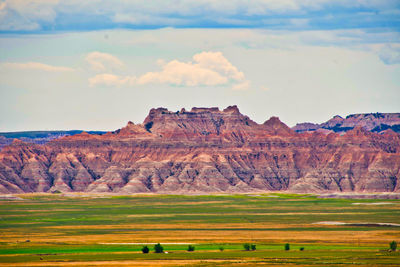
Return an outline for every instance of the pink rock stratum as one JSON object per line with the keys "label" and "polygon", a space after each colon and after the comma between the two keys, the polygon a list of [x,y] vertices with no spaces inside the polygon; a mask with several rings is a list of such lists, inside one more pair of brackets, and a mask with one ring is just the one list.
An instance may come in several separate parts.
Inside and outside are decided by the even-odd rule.
{"label": "pink rock stratum", "polygon": [[299,192],[400,192],[400,136],[391,130],[386,130],[383,134],[373,133],[358,126],[344,134],[315,132],[309,133],[297,133],[284,124],[278,118],[273,117],[262,124],[258,124],[240,113],[235,105],[221,111],[217,108],[194,108],[190,111],[171,112],[164,108],[152,109],[142,124],[135,125],[131,121],[122,129],[102,135],[91,135],[86,133],[60,138],[43,145],[30,144],[19,141],[15,141],[0,151],[0,193],[51,192],[58,190],[64,192],[111,192],[126,194],[143,192],[182,193],[279,191],[284,190]]}

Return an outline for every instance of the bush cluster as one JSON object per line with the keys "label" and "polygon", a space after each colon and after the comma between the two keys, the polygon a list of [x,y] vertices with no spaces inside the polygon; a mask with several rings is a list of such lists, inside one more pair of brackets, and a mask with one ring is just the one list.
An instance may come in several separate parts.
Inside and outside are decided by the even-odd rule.
{"label": "bush cluster", "polygon": [[397,242],[396,241],[392,241],[390,244],[390,247],[391,251],[396,251],[397,247]]}
{"label": "bush cluster", "polygon": [[[243,248],[247,251],[255,251],[256,249],[256,244],[246,243],[244,245],[243,243]],[[165,251],[164,250],[163,246],[159,243],[157,243],[154,247],[154,252],[157,253],[162,253]],[[390,247],[391,251],[396,251],[397,247],[397,242],[395,241],[393,241],[390,243]],[[148,246],[143,246],[141,250],[142,252],[146,254],[149,253],[149,250]],[[192,245],[188,245],[187,251],[192,252],[190,251],[195,251],[195,247]],[[291,244],[287,243],[284,245],[284,249],[285,251],[289,251],[290,249],[290,245]],[[219,249],[221,252],[224,251],[224,247],[220,246]],[[300,251],[304,251],[304,247],[300,247],[299,249]]]}
{"label": "bush cluster", "polygon": [[144,247],[140,250],[145,254],[149,253],[149,249],[148,246],[142,246]]}
{"label": "bush cluster", "polygon": [[[155,245],[154,248],[154,252],[157,253],[163,253],[164,251],[164,250],[163,246],[159,243]],[[150,250],[148,246],[146,245],[147,246],[143,246],[141,250],[143,254],[144,253],[145,254],[149,253]]]}
{"label": "bush cluster", "polygon": [[247,251],[253,250],[252,251],[256,250],[256,245],[254,244],[244,243],[246,244],[243,244],[244,249]]}
{"label": "bush cluster", "polygon": [[164,249],[163,250],[162,244],[161,246],[159,242],[158,244],[155,245],[154,248],[155,253],[163,253]]}

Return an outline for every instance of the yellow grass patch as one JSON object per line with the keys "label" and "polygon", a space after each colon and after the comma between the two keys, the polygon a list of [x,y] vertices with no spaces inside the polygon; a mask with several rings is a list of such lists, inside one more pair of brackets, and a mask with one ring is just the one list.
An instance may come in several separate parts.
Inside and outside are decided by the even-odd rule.
{"label": "yellow grass patch", "polygon": [[125,233],[100,234],[96,235],[66,235],[62,233],[46,233],[42,234],[38,233],[27,236],[13,235],[1,236],[0,242],[10,242],[23,241],[28,239],[32,242],[44,243],[47,242],[61,242],[78,244],[109,243],[154,243],[158,242],[177,243],[183,243],[187,242],[194,243],[239,243],[248,242],[267,243],[288,242],[305,243],[310,242],[329,243],[346,244],[369,243],[387,243],[388,239],[400,239],[400,231],[392,230],[366,231],[340,231],[340,228],[336,231],[300,231],[296,232],[290,231],[282,231],[278,230],[251,230],[253,231],[243,230],[238,231],[232,230],[200,230],[191,230],[181,231],[177,230],[153,231],[141,231]]}
{"label": "yellow grass patch", "polygon": [[[224,263],[233,266],[229,263],[246,263],[250,264],[254,267],[254,263],[251,263],[251,259],[231,260],[216,260],[204,259],[202,260],[147,260],[149,261],[141,260],[117,261],[90,261],[60,262],[39,262],[19,263],[15,263],[11,264],[7,263],[0,263],[0,266],[35,266],[177,266],[198,264],[202,263],[203,264],[209,263],[218,264],[218,263],[222,264]],[[239,266],[243,266],[242,264]]]}

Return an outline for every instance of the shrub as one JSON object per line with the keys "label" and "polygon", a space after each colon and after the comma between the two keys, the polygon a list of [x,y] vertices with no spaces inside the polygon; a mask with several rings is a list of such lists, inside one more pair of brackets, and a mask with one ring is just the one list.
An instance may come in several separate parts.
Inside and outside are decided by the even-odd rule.
{"label": "shrub", "polygon": [[189,245],[187,251],[194,251],[195,249],[195,247],[191,245]]}
{"label": "shrub", "polygon": [[162,244],[161,246],[159,242],[158,244],[155,245],[154,248],[155,253],[163,253],[163,249]]}
{"label": "shrub", "polygon": [[221,252],[224,251],[224,247],[220,246],[219,249]]}
{"label": "shrub", "polygon": [[392,251],[396,251],[397,247],[397,242],[396,241],[392,241],[390,244],[390,248]]}
{"label": "shrub", "polygon": [[149,253],[149,249],[148,246],[143,246],[141,250],[142,252],[142,253],[146,254]]}
{"label": "shrub", "polygon": [[290,250],[290,244],[288,243],[286,243],[284,247],[284,248],[286,251]]}
{"label": "shrub", "polygon": [[304,251],[304,247],[300,247],[299,251],[300,249],[300,251]]}
{"label": "shrub", "polygon": [[243,243],[243,248],[247,251],[253,250],[252,251],[256,250],[256,245],[254,244],[245,243],[244,245]]}

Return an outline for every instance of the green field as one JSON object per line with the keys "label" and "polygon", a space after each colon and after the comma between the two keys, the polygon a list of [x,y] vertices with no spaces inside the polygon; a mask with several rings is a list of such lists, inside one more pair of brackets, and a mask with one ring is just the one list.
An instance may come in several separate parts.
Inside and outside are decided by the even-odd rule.
{"label": "green field", "polygon": [[[119,196],[78,194],[67,197],[56,194],[30,195],[19,195],[23,200],[0,200],[0,266],[65,266],[133,265],[142,266],[163,265],[176,266],[185,265],[196,266],[269,265],[332,266],[354,265],[361,266],[400,266],[400,253],[388,251],[389,243],[394,239],[400,244],[400,227],[395,225],[381,225],[377,223],[400,224],[400,200],[324,199],[311,195],[270,194],[262,195],[217,195],[199,196],[153,195]],[[157,254],[153,252],[154,243],[160,242],[169,254]],[[244,251],[243,243],[255,244],[257,249],[253,251]],[[148,244],[151,250],[149,254],[141,253],[142,244]],[[194,252],[186,252],[189,243],[196,247]],[[284,251],[284,243],[290,243],[290,251]],[[349,223],[337,225],[330,222]]]}

